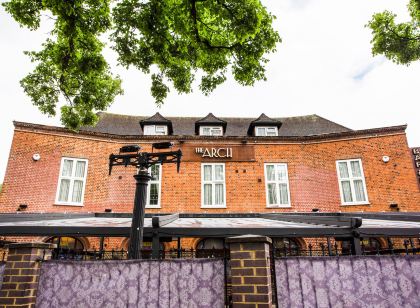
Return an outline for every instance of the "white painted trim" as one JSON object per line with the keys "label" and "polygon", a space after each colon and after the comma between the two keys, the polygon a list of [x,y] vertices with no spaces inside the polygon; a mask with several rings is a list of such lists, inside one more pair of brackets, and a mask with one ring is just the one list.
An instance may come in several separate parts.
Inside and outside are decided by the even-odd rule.
{"label": "white painted trim", "polygon": [[[275,129],[275,136],[278,136],[278,127],[276,126],[255,126],[254,131],[254,136],[260,137],[261,136],[268,136],[267,134],[267,130],[270,129]],[[258,129],[264,129],[264,135],[258,135],[257,133]],[[269,137],[271,137],[270,135]]]}
{"label": "white painted trim", "polygon": [[[223,136],[223,127],[221,126],[200,126],[199,136]],[[204,135],[203,130],[204,132],[204,128],[209,128],[210,130],[210,135]],[[220,134],[213,134],[213,130],[220,130]]]}
{"label": "white painted trim", "polygon": [[[59,171],[58,181],[56,189],[56,196],[54,205],[79,206],[84,206],[83,202],[84,200],[85,190],[87,179],[88,163],[87,159],[72,157],[61,157],[61,163]],[[69,194],[68,198],[71,199],[73,191],[74,180],[83,180],[83,185],[82,190],[81,201],[80,203],[74,202],[63,202],[58,200],[59,196],[60,186],[61,179],[70,179]],[[64,160],[73,160],[72,176],[62,176],[62,172],[64,164]],[[77,161],[82,161],[86,162],[83,178],[77,178],[73,175],[75,174]]]}
{"label": "white painted trim", "polygon": [[[226,172],[225,163],[202,163],[201,166],[201,208],[226,208]],[[221,184],[222,182],[222,181],[216,181],[214,180],[215,176],[215,168],[213,168],[217,165],[219,165],[223,166],[223,196],[224,204],[214,205],[205,205],[204,202],[204,184],[212,184],[212,203],[214,203],[215,199],[215,184]],[[209,165],[213,166],[212,167],[212,181],[204,183],[204,166],[208,166]]]}
{"label": "white painted trim", "polygon": [[[166,125],[144,125],[143,130],[143,135],[148,136],[153,136],[168,135],[168,126]],[[164,129],[164,134],[158,134],[156,130],[158,127],[161,128],[163,127]],[[147,132],[147,129],[151,129],[153,131],[151,132]]]}
{"label": "white painted trim", "polygon": [[[338,160],[336,162],[336,168],[337,176],[339,187],[341,206],[356,205],[368,205],[370,204],[367,190],[362,161],[359,157],[354,159]],[[366,199],[366,201],[360,201],[344,202],[344,199],[342,185],[342,181],[346,181],[346,180],[350,181],[350,187],[353,200],[354,200],[356,196],[354,186],[354,180],[362,180],[362,183]],[[349,165],[351,161],[358,161],[360,165],[361,171],[361,177],[353,177],[351,169]],[[339,169],[339,163],[344,162],[346,163],[347,170],[349,174],[349,179],[341,179]]]}
{"label": "white painted trim", "polygon": [[[149,181],[147,189],[147,199],[145,208],[152,208],[150,209],[157,208],[161,208],[161,196],[162,178],[162,164],[159,164],[159,181]],[[153,183],[157,183],[158,185],[158,204],[156,205],[150,205],[150,194],[151,184]],[[149,172],[151,175],[151,168],[149,168]]]}
{"label": "white painted trim", "polygon": [[222,209],[227,208],[226,205],[213,205],[215,206],[207,205],[202,205],[201,208],[206,209]]}
{"label": "white painted trim", "polygon": [[[291,208],[291,201],[290,186],[288,174],[288,168],[287,163],[279,163],[273,162],[275,163],[264,163],[265,188],[266,202],[266,208]],[[268,186],[267,167],[269,165],[274,165],[275,167],[275,177],[276,177],[275,181],[270,181],[270,183],[275,183],[276,185],[276,190],[277,192],[279,182],[277,178],[277,169],[276,171],[278,165],[285,166],[286,170],[286,181],[288,193],[288,204],[269,204]],[[278,198],[279,203],[280,202],[280,198]],[[280,197],[280,195],[277,196]]]}

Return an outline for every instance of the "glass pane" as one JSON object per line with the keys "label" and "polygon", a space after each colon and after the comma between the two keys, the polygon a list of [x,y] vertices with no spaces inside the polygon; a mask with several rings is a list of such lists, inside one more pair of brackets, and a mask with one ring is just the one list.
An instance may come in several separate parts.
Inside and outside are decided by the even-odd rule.
{"label": "glass pane", "polygon": [[273,165],[266,165],[267,180],[270,181],[275,181],[275,166]]}
{"label": "glass pane", "polygon": [[152,178],[152,180],[158,181],[160,176],[159,171],[160,173],[160,165],[153,165],[152,167],[151,165],[150,171]]}
{"label": "glass pane", "polygon": [[267,136],[277,136],[276,128],[272,127],[274,128],[267,128]]}
{"label": "glass pane", "polygon": [[347,167],[347,163],[345,162],[339,162],[339,170],[340,178],[349,178],[349,175]]}
{"label": "glass pane", "polygon": [[224,178],[223,165],[215,165],[215,180],[223,180]]}
{"label": "glass pane", "polygon": [[265,136],[265,128],[257,128],[257,134],[255,135],[260,136]]}
{"label": "glass pane", "polygon": [[268,184],[268,200],[270,205],[278,204],[277,198],[276,185],[274,184]]}
{"label": "glass pane", "polygon": [[277,165],[277,177],[278,181],[282,182],[286,182],[287,178],[286,171],[286,166],[282,165]]}
{"label": "glass pane", "polygon": [[71,176],[72,174],[73,161],[65,159],[64,162],[62,172],[62,176]]}
{"label": "glass pane", "polygon": [[351,161],[350,164],[351,164],[351,168],[353,177],[361,177],[361,170],[359,161]]}
{"label": "glass pane", "polygon": [[145,126],[144,127],[144,135],[154,135],[155,133],[155,127],[152,125],[147,125]]}
{"label": "glass pane", "polygon": [[69,190],[70,184],[70,180],[66,179],[62,179],[60,182],[60,187],[58,201],[65,202],[69,201],[68,200]]}
{"label": "glass pane", "polygon": [[223,184],[216,184],[215,187],[215,205],[223,205],[224,203],[224,195]]}
{"label": "glass pane", "polygon": [[350,181],[343,181],[341,182],[342,186],[342,190],[344,201],[345,202],[352,202],[353,200],[351,190]]}
{"label": "glass pane", "polygon": [[354,181],[355,197],[356,201],[366,201],[363,184],[362,180],[356,180]]}
{"label": "glass pane", "polygon": [[74,181],[72,197],[72,202],[74,202],[81,203],[82,199],[82,193],[83,185],[83,181],[77,180]]}
{"label": "glass pane", "polygon": [[287,184],[279,184],[280,200],[280,204],[288,204],[288,195]]}
{"label": "glass pane", "polygon": [[197,245],[197,249],[223,249],[223,239],[213,238],[208,238],[200,241]]}
{"label": "glass pane", "polygon": [[212,185],[210,184],[204,184],[204,205],[212,205]]}
{"label": "glass pane", "polygon": [[210,135],[211,131],[210,133],[210,128],[206,127],[205,127],[203,128],[202,129],[202,134],[205,135]]}
{"label": "glass pane", "polygon": [[60,240],[60,248],[67,249],[72,249],[72,251],[75,247],[75,239],[71,237],[61,237]]}
{"label": "glass pane", "polygon": [[221,136],[222,134],[222,129],[220,128],[213,128],[211,131],[211,135],[216,136]]}
{"label": "glass pane", "polygon": [[85,161],[77,161],[76,165],[75,176],[76,177],[83,178],[85,173],[85,169],[86,163]]}
{"label": "glass pane", "polygon": [[156,126],[155,129],[156,135],[165,135],[165,126]]}
{"label": "glass pane", "polygon": [[153,184],[150,184],[150,189],[149,204],[152,205],[158,205],[159,203],[159,184],[155,183],[151,183]]}
{"label": "glass pane", "polygon": [[205,165],[204,168],[204,180],[207,181],[211,181],[212,179],[212,166],[210,165]]}

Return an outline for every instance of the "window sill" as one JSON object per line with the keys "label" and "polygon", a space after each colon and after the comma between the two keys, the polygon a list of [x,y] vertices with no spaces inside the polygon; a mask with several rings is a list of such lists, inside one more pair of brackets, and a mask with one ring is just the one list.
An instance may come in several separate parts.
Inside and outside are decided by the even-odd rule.
{"label": "window sill", "polygon": [[201,208],[206,209],[221,209],[228,208],[224,205],[202,205]]}
{"label": "window sill", "polygon": [[291,205],[267,205],[266,208],[271,208],[269,209],[278,208],[291,208]]}
{"label": "window sill", "polygon": [[148,209],[161,209],[161,206],[157,205],[146,205],[145,208]]}
{"label": "window sill", "polygon": [[341,203],[341,206],[360,206],[358,205],[365,206],[369,206],[370,204],[370,202],[355,202],[353,203]]}
{"label": "window sill", "polygon": [[52,205],[57,206],[68,206],[83,207],[84,205],[85,204],[69,203],[59,203],[57,202]]}

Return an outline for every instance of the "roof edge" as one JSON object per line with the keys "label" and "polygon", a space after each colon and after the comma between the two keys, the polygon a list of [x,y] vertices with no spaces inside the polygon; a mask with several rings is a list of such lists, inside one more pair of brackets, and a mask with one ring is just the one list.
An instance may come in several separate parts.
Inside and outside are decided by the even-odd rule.
{"label": "roof edge", "polygon": [[270,141],[299,141],[303,142],[308,141],[350,137],[365,136],[373,136],[380,134],[405,133],[407,126],[406,124],[402,125],[376,128],[331,133],[305,136],[280,136],[266,137],[244,136],[204,136],[182,135],[149,136],[139,135],[120,135],[87,131],[81,130],[77,132],[63,127],[51,126],[41,124],[37,124],[25,122],[13,121],[15,129],[18,128],[25,128],[52,132],[65,133],[73,135],[82,135],[87,136],[108,138],[119,140],[136,139],[155,140],[170,139],[197,140],[201,139],[220,140],[226,139],[229,140],[253,140],[257,138],[261,140]]}

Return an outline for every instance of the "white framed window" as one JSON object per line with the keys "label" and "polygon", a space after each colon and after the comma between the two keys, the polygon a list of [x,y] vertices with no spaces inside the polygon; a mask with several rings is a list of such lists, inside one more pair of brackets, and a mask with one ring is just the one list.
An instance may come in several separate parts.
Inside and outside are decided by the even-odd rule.
{"label": "white framed window", "polygon": [[168,129],[166,125],[145,125],[143,130],[143,134],[146,135],[167,135],[168,133]]}
{"label": "white framed window", "polygon": [[222,126],[200,126],[200,135],[205,136],[223,136],[223,130]]}
{"label": "white framed window", "polygon": [[267,207],[291,207],[290,198],[290,193],[288,177],[288,173],[287,164],[283,163],[265,163],[265,172],[266,194],[266,201]]}
{"label": "white framed window", "polygon": [[348,160],[340,160],[336,161],[336,165],[338,178],[339,182],[340,193],[342,205],[366,204],[370,203],[368,201],[366,186],[361,159],[350,159]]}
{"label": "white framed window", "polygon": [[85,159],[62,157],[58,182],[58,187],[56,195],[56,199],[55,203],[61,205],[66,205],[83,206],[83,202],[87,175],[88,161]]}
{"label": "white framed window", "polygon": [[255,127],[255,136],[278,136],[278,129],[276,126],[268,127],[257,127],[259,126]]}
{"label": "white framed window", "polygon": [[149,183],[147,191],[147,199],[146,208],[161,208],[161,184],[162,166],[161,164],[158,164],[154,165],[149,168],[149,172],[152,177],[152,178]]}
{"label": "white framed window", "polygon": [[226,196],[225,173],[225,164],[219,163],[207,163],[201,165],[201,190],[202,208],[226,208]]}

